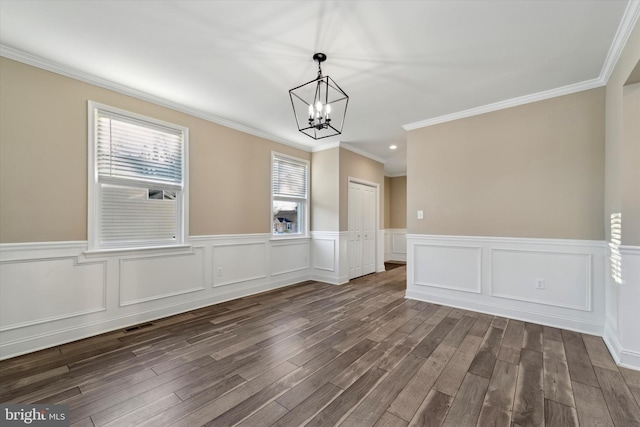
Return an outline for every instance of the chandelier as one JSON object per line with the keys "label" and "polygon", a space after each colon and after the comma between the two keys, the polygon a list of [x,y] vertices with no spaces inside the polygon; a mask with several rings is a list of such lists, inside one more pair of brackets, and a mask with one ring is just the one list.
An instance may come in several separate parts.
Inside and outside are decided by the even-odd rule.
{"label": "chandelier", "polygon": [[316,140],[341,134],[349,98],[347,94],[328,76],[323,76],[320,64],[328,58],[324,53],[314,53],[313,60],[318,62],[318,73],[316,79],[295,88],[289,91],[293,109],[299,131]]}

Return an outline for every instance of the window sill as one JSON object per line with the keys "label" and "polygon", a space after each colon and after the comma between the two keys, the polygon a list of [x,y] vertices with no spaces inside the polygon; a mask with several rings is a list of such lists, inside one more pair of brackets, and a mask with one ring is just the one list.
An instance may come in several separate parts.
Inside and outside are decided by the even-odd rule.
{"label": "window sill", "polygon": [[301,240],[310,239],[310,235],[271,235],[270,241],[290,240]]}
{"label": "window sill", "polygon": [[162,254],[168,253],[177,254],[190,253],[192,250],[192,246],[187,244],[181,245],[150,246],[146,247],[119,248],[107,249],[96,249],[84,251],[84,255],[87,257],[94,257],[118,255],[127,254],[127,255],[136,254],[163,253]]}

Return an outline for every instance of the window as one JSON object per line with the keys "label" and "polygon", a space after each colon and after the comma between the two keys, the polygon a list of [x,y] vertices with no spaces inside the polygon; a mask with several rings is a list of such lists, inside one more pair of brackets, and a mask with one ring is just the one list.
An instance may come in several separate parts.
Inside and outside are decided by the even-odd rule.
{"label": "window", "polygon": [[308,197],[308,178],[309,162],[304,160],[272,152],[272,223],[273,235],[307,235],[308,211],[307,207]]}
{"label": "window", "polygon": [[609,245],[610,249],[610,261],[612,278],[616,284],[622,284],[622,257],[620,251],[620,247],[622,238],[621,219],[621,213],[614,213],[610,215],[610,241]]}
{"label": "window", "polygon": [[188,129],[89,101],[89,230],[89,250],[122,249],[180,245],[186,243],[188,233],[186,208],[188,204],[186,180],[187,166]]}

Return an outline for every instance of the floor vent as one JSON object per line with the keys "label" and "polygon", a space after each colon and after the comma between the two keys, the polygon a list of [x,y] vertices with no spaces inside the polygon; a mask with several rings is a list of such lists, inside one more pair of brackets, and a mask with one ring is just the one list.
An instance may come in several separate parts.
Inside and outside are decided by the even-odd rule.
{"label": "floor vent", "polygon": [[145,323],[137,325],[127,328],[124,329],[125,334],[126,333],[135,331],[152,326],[153,326],[153,323],[149,322]]}

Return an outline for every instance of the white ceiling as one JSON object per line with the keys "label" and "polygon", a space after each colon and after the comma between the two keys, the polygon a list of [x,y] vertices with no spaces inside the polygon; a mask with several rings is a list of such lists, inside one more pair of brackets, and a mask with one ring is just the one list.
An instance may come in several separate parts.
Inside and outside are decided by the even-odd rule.
{"label": "white ceiling", "polygon": [[[600,78],[628,4],[627,0],[407,1],[124,1],[0,0],[0,43],[7,49],[31,55],[69,70],[139,92],[229,124],[278,141],[302,145],[309,149],[325,143],[344,143],[384,161],[387,175],[402,174],[406,169],[406,133],[403,126],[478,107]],[[317,67],[311,56],[318,51],[329,55],[322,69],[351,96],[342,135],[317,142],[297,131],[287,90],[315,78]],[[394,152],[387,148],[393,143],[400,147]]]}

